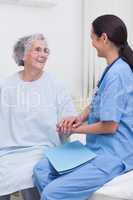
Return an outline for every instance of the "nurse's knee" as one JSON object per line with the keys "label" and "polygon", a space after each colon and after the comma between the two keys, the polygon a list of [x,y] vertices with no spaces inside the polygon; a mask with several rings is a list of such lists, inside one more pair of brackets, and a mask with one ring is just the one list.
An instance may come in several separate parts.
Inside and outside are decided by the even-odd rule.
{"label": "nurse's knee", "polygon": [[48,164],[48,160],[45,158],[41,160],[34,166],[33,171],[33,172],[35,175],[39,173],[38,172],[42,171],[46,168]]}
{"label": "nurse's knee", "polygon": [[35,180],[37,176],[38,178],[38,173],[41,173],[39,172],[40,170],[40,166],[38,162],[34,167],[33,170],[33,177]]}
{"label": "nurse's knee", "polygon": [[46,167],[46,162],[48,162],[44,159],[41,160],[34,166],[33,171],[33,180],[35,180],[39,178],[44,172],[42,171],[44,171]]}

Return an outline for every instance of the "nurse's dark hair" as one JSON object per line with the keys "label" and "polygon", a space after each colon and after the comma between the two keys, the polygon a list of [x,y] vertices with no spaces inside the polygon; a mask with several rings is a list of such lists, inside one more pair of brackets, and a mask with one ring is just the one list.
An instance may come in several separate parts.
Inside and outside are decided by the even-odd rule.
{"label": "nurse's dark hair", "polygon": [[133,51],[131,47],[129,45],[127,41],[127,29],[125,24],[119,17],[109,14],[111,15],[104,15],[100,16],[93,21],[92,24],[93,30],[95,34],[99,37],[103,34],[101,33],[106,33],[108,37],[109,40],[116,45],[119,49],[119,53],[120,57],[124,60],[129,64],[132,71],[133,71]]}

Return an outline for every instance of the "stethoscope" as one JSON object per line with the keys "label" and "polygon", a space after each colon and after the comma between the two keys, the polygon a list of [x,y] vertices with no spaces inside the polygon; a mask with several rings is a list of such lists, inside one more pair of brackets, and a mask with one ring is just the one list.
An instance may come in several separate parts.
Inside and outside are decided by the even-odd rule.
{"label": "stethoscope", "polygon": [[92,106],[93,101],[97,94],[101,84],[105,76],[114,64],[118,61],[120,57],[118,57],[118,58],[114,60],[111,64],[106,67],[99,81],[98,82],[98,83],[93,94],[92,99],[90,106],[91,108]]}

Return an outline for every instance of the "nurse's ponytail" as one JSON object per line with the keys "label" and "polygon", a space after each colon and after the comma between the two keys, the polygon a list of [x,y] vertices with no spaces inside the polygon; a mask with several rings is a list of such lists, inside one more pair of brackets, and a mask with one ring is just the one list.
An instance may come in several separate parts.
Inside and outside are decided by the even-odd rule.
{"label": "nurse's ponytail", "polygon": [[127,41],[125,44],[121,45],[120,50],[120,55],[123,59],[124,60],[129,64],[132,71],[133,71],[133,51],[129,45]]}
{"label": "nurse's ponytail", "polygon": [[103,34],[101,33],[106,33],[108,37],[108,39],[118,47],[119,51],[119,53],[120,57],[128,63],[132,71],[133,71],[133,51],[131,47],[129,45],[127,41],[127,29],[125,23],[118,17],[114,15],[102,15],[94,20],[92,24],[93,30],[95,34],[99,37]]}

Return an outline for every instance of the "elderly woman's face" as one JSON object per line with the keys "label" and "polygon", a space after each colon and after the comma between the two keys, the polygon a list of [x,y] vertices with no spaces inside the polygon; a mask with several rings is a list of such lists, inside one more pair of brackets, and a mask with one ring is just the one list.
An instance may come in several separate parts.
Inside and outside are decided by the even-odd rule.
{"label": "elderly woman's face", "polygon": [[48,45],[44,42],[46,41],[40,40],[34,40],[32,44],[30,49],[29,50],[28,49],[24,58],[24,66],[27,67],[33,68],[38,70],[42,70],[43,69],[46,62],[49,54],[47,46]]}

